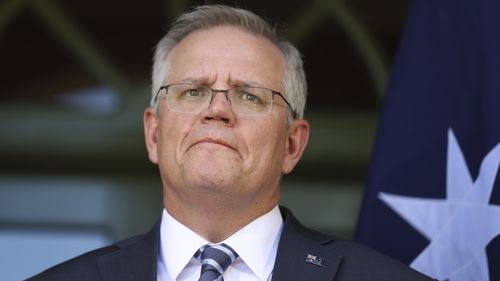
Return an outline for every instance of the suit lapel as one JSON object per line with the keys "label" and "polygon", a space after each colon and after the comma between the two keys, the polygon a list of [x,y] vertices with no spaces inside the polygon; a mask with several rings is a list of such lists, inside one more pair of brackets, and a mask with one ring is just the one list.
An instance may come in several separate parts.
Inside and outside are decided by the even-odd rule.
{"label": "suit lapel", "polygon": [[121,249],[101,257],[98,261],[99,270],[103,281],[130,281],[134,280],[149,281],[156,281],[157,277],[157,259],[159,246],[160,222],[157,222],[151,231],[144,235],[129,239],[116,243],[116,246]]}
{"label": "suit lapel", "polygon": [[342,255],[335,253],[324,245],[334,242],[334,238],[322,234],[303,227],[294,217],[289,210],[285,208],[280,208],[284,218],[284,226],[278,249],[276,260],[274,268],[272,281],[307,280],[323,281],[326,280],[333,280],[342,260]]}

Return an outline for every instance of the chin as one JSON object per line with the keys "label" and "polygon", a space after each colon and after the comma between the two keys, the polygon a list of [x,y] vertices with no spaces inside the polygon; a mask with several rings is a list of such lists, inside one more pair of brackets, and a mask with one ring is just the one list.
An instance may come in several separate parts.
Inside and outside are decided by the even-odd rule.
{"label": "chin", "polygon": [[227,177],[222,178],[210,175],[202,174],[204,175],[197,175],[193,177],[189,180],[189,185],[193,187],[197,190],[203,192],[229,193],[235,192],[238,185],[235,180]]}
{"label": "chin", "polygon": [[191,182],[197,186],[203,186],[208,188],[228,190],[233,189],[236,183],[241,182],[243,175],[243,164],[242,160],[234,150],[230,150],[224,147],[214,146],[207,149],[203,146],[198,146],[190,150],[185,156],[185,160],[183,164],[184,175],[187,182]]}
{"label": "chin", "polygon": [[185,171],[185,179],[189,186],[196,186],[206,190],[210,190],[229,191],[234,190],[235,187],[239,185],[243,177],[237,165],[231,165],[232,163],[227,162],[222,165],[220,165],[219,161],[211,162],[198,162],[197,165],[189,165]]}

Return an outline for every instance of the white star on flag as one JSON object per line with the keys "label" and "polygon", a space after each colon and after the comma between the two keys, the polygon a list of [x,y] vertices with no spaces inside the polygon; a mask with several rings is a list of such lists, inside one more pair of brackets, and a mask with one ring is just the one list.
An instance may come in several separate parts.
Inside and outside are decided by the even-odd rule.
{"label": "white star on flag", "polygon": [[446,186],[447,199],[418,198],[382,193],[378,197],[430,241],[429,245],[419,254],[411,264],[413,268],[440,280],[459,281],[489,281],[489,274],[486,247],[494,238],[500,234],[500,205],[489,204],[500,162],[500,142],[486,155],[481,164],[477,179],[473,181],[463,154],[452,130],[448,129],[447,177]]}

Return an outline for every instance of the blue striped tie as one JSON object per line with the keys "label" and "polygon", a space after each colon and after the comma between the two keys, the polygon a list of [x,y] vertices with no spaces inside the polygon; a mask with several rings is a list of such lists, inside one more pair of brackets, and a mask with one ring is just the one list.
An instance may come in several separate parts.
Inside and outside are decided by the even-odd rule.
{"label": "blue striped tie", "polygon": [[223,281],[223,273],[229,266],[238,256],[236,252],[232,248],[225,244],[221,244],[217,245],[206,245],[200,248],[195,255],[195,257],[200,259],[202,264],[200,277],[198,281]]}

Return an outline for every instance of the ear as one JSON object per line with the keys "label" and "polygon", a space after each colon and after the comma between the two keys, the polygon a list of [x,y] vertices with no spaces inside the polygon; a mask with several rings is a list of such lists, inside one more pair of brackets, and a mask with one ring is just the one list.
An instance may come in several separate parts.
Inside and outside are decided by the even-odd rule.
{"label": "ear", "polygon": [[145,137],[146,147],[148,151],[148,155],[151,162],[158,165],[158,151],[157,147],[158,145],[157,140],[159,125],[159,121],[154,108],[148,107],[144,112],[143,120],[144,126],[144,131]]}
{"label": "ear", "polygon": [[286,174],[291,172],[300,159],[304,151],[308,141],[309,135],[310,127],[309,123],[305,120],[294,120],[288,131],[285,155],[282,167],[282,173]]}

